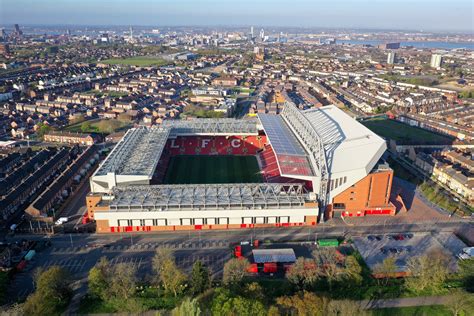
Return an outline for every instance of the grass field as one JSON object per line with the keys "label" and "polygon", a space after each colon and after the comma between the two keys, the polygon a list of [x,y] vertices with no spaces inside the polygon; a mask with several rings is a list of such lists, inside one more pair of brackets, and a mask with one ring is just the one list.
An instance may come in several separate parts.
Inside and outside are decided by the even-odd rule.
{"label": "grass field", "polygon": [[169,62],[158,57],[148,56],[135,56],[137,57],[121,58],[115,58],[107,59],[100,62],[102,63],[114,65],[119,64],[123,65],[140,66],[145,66],[143,67],[152,66],[161,66],[169,64]]}
{"label": "grass field", "polygon": [[104,119],[100,120],[92,120],[76,123],[68,126],[63,129],[70,132],[89,133],[100,133],[109,134],[120,131],[126,130],[132,126],[131,122],[127,122],[121,121],[117,119]]}
{"label": "grass field", "polygon": [[450,144],[453,142],[454,138],[436,133],[420,128],[411,126],[397,121],[380,118],[376,118],[363,121],[361,123],[380,136],[395,140],[398,145],[425,145]]}
{"label": "grass field", "polygon": [[224,183],[249,183],[262,182],[262,179],[257,161],[254,156],[176,156],[171,158],[164,181],[164,183],[171,184],[201,184]]}

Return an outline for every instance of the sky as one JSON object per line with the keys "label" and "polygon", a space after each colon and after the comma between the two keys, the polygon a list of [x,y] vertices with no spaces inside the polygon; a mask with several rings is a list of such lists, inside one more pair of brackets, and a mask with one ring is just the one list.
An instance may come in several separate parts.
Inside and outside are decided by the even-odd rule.
{"label": "sky", "polygon": [[237,26],[284,26],[342,28],[360,28],[438,31],[465,31],[474,32],[474,0],[468,0],[261,0],[107,0],[0,0],[0,24],[9,24],[18,23],[24,25],[40,24],[57,25],[106,25],[183,26],[189,25],[210,26],[222,25]]}

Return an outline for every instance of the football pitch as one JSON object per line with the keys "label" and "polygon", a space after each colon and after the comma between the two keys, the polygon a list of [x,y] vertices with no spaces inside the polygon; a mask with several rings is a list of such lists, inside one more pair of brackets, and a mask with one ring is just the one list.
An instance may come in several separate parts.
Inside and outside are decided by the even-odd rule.
{"label": "football pitch", "polygon": [[262,182],[262,178],[256,157],[252,156],[189,156],[184,155],[171,158],[164,180],[164,184],[201,184],[224,183],[253,183]]}
{"label": "football pitch", "polygon": [[378,118],[362,121],[361,123],[378,135],[387,138],[395,140],[400,145],[437,145],[452,144],[454,138],[424,129],[411,126],[407,124],[393,120]]}

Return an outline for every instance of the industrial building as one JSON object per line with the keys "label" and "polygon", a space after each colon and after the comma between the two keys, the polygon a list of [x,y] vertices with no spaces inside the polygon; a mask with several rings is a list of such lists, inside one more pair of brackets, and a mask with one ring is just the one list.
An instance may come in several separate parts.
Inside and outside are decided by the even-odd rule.
{"label": "industrial building", "polygon": [[[301,111],[292,102],[287,102],[280,115],[260,114],[254,118],[244,120],[228,119],[198,119],[187,121],[166,121],[159,127],[142,127],[130,129],[102,163],[90,179],[91,192],[87,198],[88,217],[96,221],[98,233],[116,232],[176,230],[191,229],[222,229],[270,226],[296,226],[313,225],[332,216],[394,215],[395,207],[389,202],[393,171],[380,160],[386,148],[386,142],[335,106],[329,106]],[[223,155],[256,156],[262,177],[262,183],[190,184],[167,184],[162,182],[171,158],[180,155]]]}

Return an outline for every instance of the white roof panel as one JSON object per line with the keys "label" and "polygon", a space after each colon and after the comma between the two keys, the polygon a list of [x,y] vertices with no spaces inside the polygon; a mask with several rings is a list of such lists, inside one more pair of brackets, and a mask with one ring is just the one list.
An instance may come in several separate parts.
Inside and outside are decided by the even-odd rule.
{"label": "white roof panel", "polygon": [[329,173],[336,173],[363,168],[367,169],[368,165],[377,161],[386,149],[386,144],[384,140],[364,126],[335,106],[331,105],[325,107],[303,111],[303,113],[308,119],[314,128],[321,137],[324,145]]}

